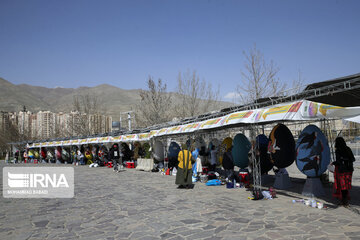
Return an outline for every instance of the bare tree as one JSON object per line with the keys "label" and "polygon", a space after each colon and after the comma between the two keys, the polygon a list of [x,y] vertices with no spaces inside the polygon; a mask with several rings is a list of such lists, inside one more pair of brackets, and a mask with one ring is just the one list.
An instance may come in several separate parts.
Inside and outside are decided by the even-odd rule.
{"label": "bare tree", "polygon": [[70,119],[67,120],[67,124],[69,128],[69,134],[75,136],[82,136],[87,135],[96,134],[101,132],[101,108],[102,106],[100,102],[98,97],[94,95],[87,94],[85,95],[77,95],[73,97],[73,102],[72,106],[73,110],[70,114]]}
{"label": "bare tree", "polygon": [[189,117],[201,114],[215,109],[219,100],[219,87],[217,90],[213,90],[211,83],[208,83],[204,80],[201,81],[195,70],[191,72],[189,70],[183,74],[179,73],[178,78],[177,91],[177,95],[180,99],[179,103],[175,105],[175,111],[178,117]]}
{"label": "bare tree", "polygon": [[172,117],[171,110],[172,99],[170,94],[166,92],[167,87],[166,83],[165,85],[159,77],[157,84],[150,75],[147,81],[147,85],[148,89],[140,91],[140,103],[136,107],[136,121],[138,126],[149,126],[169,121]]}
{"label": "bare tree", "polygon": [[291,95],[299,93],[305,89],[304,83],[305,81],[303,77],[303,75],[300,69],[299,68],[297,76],[294,80],[293,78],[291,89],[290,88],[287,92],[287,95]]}
{"label": "bare tree", "polygon": [[83,113],[90,114],[99,114],[100,112],[100,102],[98,97],[94,95],[87,94],[85,95],[77,95],[73,97],[73,110],[76,111]]}
{"label": "bare tree", "polygon": [[243,53],[245,57],[244,69],[241,73],[242,78],[241,80],[241,84],[237,86],[237,92],[241,99],[242,103],[247,103],[252,102],[260,98],[275,96],[282,94],[286,87],[286,84],[280,82],[277,76],[279,69],[272,60],[270,62],[266,62],[263,55],[256,47],[255,44],[252,49],[251,48],[247,54],[245,51]]}
{"label": "bare tree", "polygon": [[15,142],[27,140],[27,136],[26,138],[22,133],[19,132],[19,128],[10,121],[6,123],[8,124],[1,124],[0,127],[0,152],[10,151],[10,147],[9,143],[11,142]]}

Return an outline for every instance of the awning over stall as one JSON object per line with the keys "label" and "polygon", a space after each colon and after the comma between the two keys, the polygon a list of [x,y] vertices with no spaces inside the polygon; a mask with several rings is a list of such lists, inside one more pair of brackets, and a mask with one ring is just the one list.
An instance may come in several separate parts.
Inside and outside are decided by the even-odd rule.
{"label": "awning over stall", "polygon": [[[359,121],[360,111],[360,107],[344,107],[305,100],[301,100],[257,109],[234,112],[220,117],[212,118],[202,121],[169,127],[165,127],[160,129],[144,133],[130,134],[108,137],[97,137],[81,139],[69,140],[44,143],[47,146],[62,146],[84,144],[92,144],[110,142],[124,142],[147,141],[154,137],[194,132],[200,130],[217,129],[215,128],[231,127],[240,124],[260,124],[278,121],[303,121],[312,120],[331,119],[335,118],[340,119],[347,119]],[[41,146],[41,143],[33,143],[28,147],[32,148]]]}

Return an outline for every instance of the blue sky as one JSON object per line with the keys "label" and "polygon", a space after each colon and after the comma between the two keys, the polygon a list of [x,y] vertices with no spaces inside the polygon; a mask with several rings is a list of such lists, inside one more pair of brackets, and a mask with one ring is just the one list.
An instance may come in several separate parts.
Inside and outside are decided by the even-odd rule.
{"label": "blue sky", "polygon": [[296,78],[300,69],[306,83],[317,82],[360,72],[360,1],[318,1],[298,1],[286,0],[282,1],[178,0],[157,1],[151,0],[112,1],[108,0],[0,0],[0,76],[15,84],[25,83],[39,86],[54,87],[58,86],[67,87],[94,86],[105,83],[126,89],[146,88],[145,82],[149,75],[155,78],[161,78],[167,83],[169,91],[174,91],[179,71],[196,70],[200,77],[215,85],[220,85],[221,97],[231,93],[240,81],[244,63],[243,51],[247,51],[255,44],[268,60],[273,60],[280,69],[278,76],[281,81],[289,82]]}

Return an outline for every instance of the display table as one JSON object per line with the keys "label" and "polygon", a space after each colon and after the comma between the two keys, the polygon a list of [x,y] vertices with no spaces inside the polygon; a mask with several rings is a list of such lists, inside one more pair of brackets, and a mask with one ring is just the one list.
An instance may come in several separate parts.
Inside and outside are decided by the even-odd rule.
{"label": "display table", "polygon": [[146,159],[138,158],[137,161],[137,165],[136,169],[138,170],[147,171],[151,171],[153,169],[154,161],[153,159]]}

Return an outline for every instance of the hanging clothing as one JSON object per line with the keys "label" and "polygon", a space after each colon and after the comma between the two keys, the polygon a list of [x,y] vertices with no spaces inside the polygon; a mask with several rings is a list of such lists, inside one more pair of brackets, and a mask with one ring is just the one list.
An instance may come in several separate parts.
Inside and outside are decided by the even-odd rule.
{"label": "hanging clothing", "polygon": [[217,165],[217,152],[219,151],[215,150],[211,150],[210,153],[210,165]]}
{"label": "hanging clothing", "polygon": [[224,169],[227,170],[231,169],[232,171],[234,168],[234,164],[233,157],[231,151],[229,152],[225,152],[223,155],[223,160],[222,164]]}
{"label": "hanging clothing", "polygon": [[41,156],[44,160],[46,157],[46,153],[45,149],[41,149]]}
{"label": "hanging clothing", "polygon": [[[192,171],[193,177],[194,179],[195,178],[196,179],[198,175],[202,173],[202,165],[200,157],[197,157],[196,161],[195,162],[192,167]],[[194,180],[193,178],[193,183],[194,181]]]}
{"label": "hanging clothing", "polygon": [[196,160],[196,172],[198,173],[202,173],[202,161],[200,157],[199,156]]}
{"label": "hanging clothing", "polygon": [[197,159],[199,154],[199,149],[197,148],[191,153],[193,158],[193,159]]}

